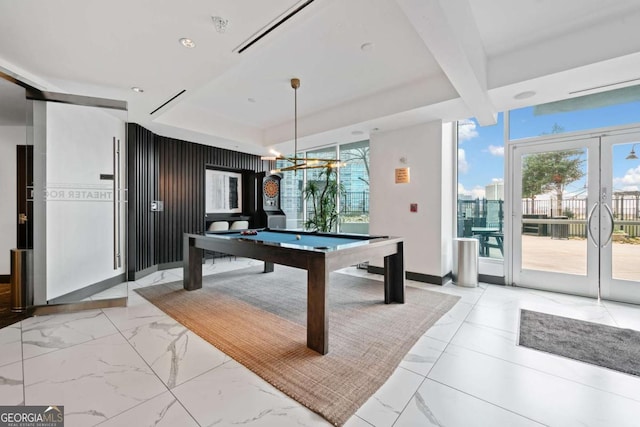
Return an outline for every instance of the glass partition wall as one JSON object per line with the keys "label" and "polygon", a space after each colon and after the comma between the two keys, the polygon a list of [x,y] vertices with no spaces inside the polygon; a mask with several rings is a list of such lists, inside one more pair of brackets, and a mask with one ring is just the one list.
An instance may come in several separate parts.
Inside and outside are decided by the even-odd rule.
{"label": "glass partition wall", "polygon": [[[331,178],[336,180],[340,189],[336,202],[338,219],[332,230],[346,233],[367,234],[369,229],[369,141],[365,140],[346,144],[330,146],[298,153],[298,157],[340,159],[343,164]],[[282,185],[282,206],[287,218],[287,229],[301,229],[310,228],[308,221],[314,214],[313,202],[305,195],[305,190],[310,184],[324,185],[325,176],[321,174],[322,169],[310,169],[308,170],[288,171],[283,173]],[[275,167],[286,167],[288,163],[279,161]]]}
{"label": "glass partition wall", "polygon": [[125,102],[43,92],[24,84],[25,119],[22,128],[22,139],[16,149],[18,167],[15,172],[16,202],[10,214],[15,219],[11,225],[11,245],[29,251],[29,267],[21,284],[28,292],[28,305],[38,314],[111,306],[126,305],[127,295],[127,281],[125,277],[126,221],[126,194],[127,182],[125,174],[126,125],[127,115]]}

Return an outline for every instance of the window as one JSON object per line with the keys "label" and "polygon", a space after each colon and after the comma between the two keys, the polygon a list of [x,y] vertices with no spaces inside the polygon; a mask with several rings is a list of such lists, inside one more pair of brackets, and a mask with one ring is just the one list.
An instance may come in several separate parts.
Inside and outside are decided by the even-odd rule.
{"label": "window", "polygon": [[474,237],[480,240],[480,256],[487,258],[503,259],[504,207],[504,155],[503,132],[503,114],[498,114],[498,124],[492,126],[480,127],[474,119],[458,121],[458,189],[457,212],[457,231],[458,237]]}
{"label": "window", "polygon": [[[369,229],[369,141],[365,140],[352,143],[329,147],[298,153],[298,157],[335,159],[339,158],[344,165],[338,171],[337,175],[338,183],[342,190],[338,203],[339,220],[334,230],[348,233],[367,234]],[[282,191],[282,209],[286,215],[288,229],[304,229],[306,220],[312,215],[313,209],[311,203],[307,203],[304,197],[304,189],[308,182],[313,181],[320,182],[321,168],[284,172],[281,183]],[[275,167],[283,167],[291,165],[285,161],[279,161]]]}

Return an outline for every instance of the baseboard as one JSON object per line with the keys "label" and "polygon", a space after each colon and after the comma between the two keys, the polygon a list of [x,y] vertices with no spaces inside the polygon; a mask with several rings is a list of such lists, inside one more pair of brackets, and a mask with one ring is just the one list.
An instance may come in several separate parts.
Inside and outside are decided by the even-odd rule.
{"label": "baseboard", "polygon": [[126,281],[126,276],[124,273],[117,276],[93,284],[52,299],[47,301],[47,305],[76,303],[82,300]]}
{"label": "baseboard", "polygon": [[[414,272],[406,271],[405,276],[406,279],[420,282],[433,284],[438,285],[443,285],[447,283],[451,280],[451,273],[447,273],[446,275],[442,276],[437,276]],[[368,265],[367,271],[370,273],[384,275],[384,268],[375,266]]]}
{"label": "baseboard", "polygon": [[119,298],[104,299],[96,300],[75,302],[71,303],[53,304],[31,307],[32,315],[39,316],[43,315],[69,313],[85,310],[88,310],[116,307],[127,307],[128,297],[123,297]]}
{"label": "baseboard", "polygon": [[0,284],[9,284],[11,280],[11,276],[9,275],[0,275]]}
{"label": "baseboard", "polygon": [[498,276],[479,274],[479,281],[485,283],[500,285],[506,285],[505,277],[503,276]]}
{"label": "baseboard", "polygon": [[158,265],[158,270],[162,270],[178,268],[182,268],[184,265],[183,261],[179,261],[175,262],[159,264]]}
{"label": "baseboard", "polygon": [[134,273],[133,281],[135,281],[143,278],[149,275],[158,271],[158,266],[157,264],[142,270],[135,272]]}

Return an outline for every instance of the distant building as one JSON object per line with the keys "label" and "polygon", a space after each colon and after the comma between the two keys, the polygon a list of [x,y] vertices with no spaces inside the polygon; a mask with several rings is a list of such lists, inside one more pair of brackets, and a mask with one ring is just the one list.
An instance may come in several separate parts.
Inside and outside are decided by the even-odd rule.
{"label": "distant building", "polygon": [[504,200],[504,182],[500,181],[498,182],[494,182],[486,186],[485,187],[485,198],[488,200]]}

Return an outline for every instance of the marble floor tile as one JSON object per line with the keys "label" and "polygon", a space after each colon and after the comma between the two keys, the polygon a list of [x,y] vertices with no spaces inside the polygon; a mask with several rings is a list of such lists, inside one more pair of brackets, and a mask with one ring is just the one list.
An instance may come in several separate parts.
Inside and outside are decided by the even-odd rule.
{"label": "marble floor tile", "polygon": [[38,404],[65,405],[65,426],[89,426],[113,417],[167,390],[160,380],[120,334],[115,334],[61,350],[25,360],[24,365],[25,379],[24,377],[25,401],[27,405]]}
{"label": "marble floor tile", "polygon": [[458,301],[455,306],[444,315],[430,328],[426,331],[425,336],[442,341],[447,342],[453,337],[474,306],[469,304]]}
{"label": "marble floor tile", "polygon": [[[328,422],[288,397],[174,321],[134,291],[138,287],[181,280],[182,268],[157,272],[127,286],[129,306],[32,318],[0,330],[0,405],[57,403],[65,405],[67,427],[95,425],[116,426],[198,426],[243,424],[265,426],[330,426]],[[516,345],[521,308],[640,330],[640,306],[521,288],[483,284],[475,288],[461,288],[450,283],[440,286],[409,281],[406,285],[461,296],[461,300],[418,340],[383,387],[346,423],[346,427],[423,426],[538,426],[635,426],[640,409],[640,378]],[[203,264],[203,274],[214,274],[261,264],[255,260],[224,258]],[[382,281],[384,277],[349,266],[340,273]],[[102,293],[109,296],[115,289]]]}
{"label": "marble floor tile", "polygon": [[234,425],[287,427],[292,426],[318,426],[327,427],[332,425],[321,417],[282,393],[236,362],[230,361],[173,389],[173,393],[200,425],[207,426],[216,425],[225,426]]}
{"label": "marble floor tile", "polygon": [[117,330],[105,315],[99,310],[90,310],[64,314],[60,314],[32,317],[22,321],[22,337],[23,355],[25,359],[62,349],[81,343],[112,334],[117,333]]}
{"label": "marble floor tile", "polygon": [[427,376],[429,372],[446,347],[447,343],[426,336],[422,336],[404,358],[400,364],[401,367],[423,376]]}
{"label": "marble floor tile", "polygon": [[172,270],[161,270],[148,275],[142,278],[135,281],[135,282],[138,287],[142,287],[151,286],[162,283],[168,283],[178,281],[182,279],[182,275],[173,274]]}
{"label": "marble floor tile", "polygon": [[459,296],[460,298],[459,302],[474,305],[481,298],[487,285],[482,283],[475,287],[464,287],[455,285],[450,282],[444,285],[437,285],[413,281],[407,281],[407,285],[451,295]]}
{"label": "marble floor tile", "polygon": [[20,361],[22,360],[22,338],[21,321],[12,325],[0,329],[0,366],[2,366]]}
{"label": "marble floor tile", "polygon": [[90,297],[91,300],[97,300],[114,298],[118,298],[127,297],[128,293],[129,282],[123,282],[110,288],[103,291],[95,294]]}
{"label": "marble floor tile", "polygon": [[156,321],[122,332],[125,337],[165,384],[170,389],[224,363],[226,355],[192,332],[177,322],[171,319],[166,319],[161,321]]}
{"label": "marble floor tile", "polygon": [[640,402],[578,383],[454,345],[449,345],[429,374],[428,378],[532,420],[547,425],[570,426],[637,426],[637,415],[640,414]]}
{"label": "marble floor tile", "polygon": [[603,301],[604,306],[615,321],[616,326],[629,329],[640,331],[640,306],[631,304],[628,304],[610,301]]}
{"label": "marble floor tile", "polygon": [[369,423],[356,415],[354,415],[345,423],[344,427],[372,427],[372,424]]}
{"label": "marble floor tile", "polygon": [[102,309],[103,312],[118,330],[122,331],[138,327],[153,322],[169,319],[167,315],[144,298],[135,292],[131,292],[128,298],[127,307],[115,307]]}
{"label": "marble floor tile", "polygon": [[6,365],[0,367],[0,406],[5,406],[24,405],[23,377],[23,362],[20,361],[15,363]]}
{"label": "marble floor tile", "polygon": [[198,423],[191,416],[170,392],[165,392],[118,415],[100,424],[100,427],[121,427],[125,426],[148,427],[199,427]]}
{"label": "marble floor tile", "polygon": [[381,388],[372,395],[357,411],[356,415],[371,424],[378,427],[387,427],[392,426],[425,378],[422,376],[401,367],[394,372]]}
{"label": "marble floor tile", "polygon": [[525,309],[615,326],[615,321],[605,306],[594,299],[574,296],[545,293],[541,294],[542,291],[529,290],[520,288],[494,286],[489,288],[473,309],[467,318],[466,321],[513,332],[517,332],[519,323],[520,310]]}
{"label": "marble floor tile", "polygon": [[518,334],[481,325],[465,322],[452,340],[452,344],[520,365],[524,366],[597,389],[640,401],[640,378],[630,375],[586,363],[517,345]]}
{"label": "marble floor tile", "polygon": [[418,426],[427,427],[431,426],[436,427],[444,426],[451,427],[486,426],[533,427],[540,427],[544,425],[503,409],[499,407],[431,380],[426,380],[420,387],[393,427],[409,427]]}

